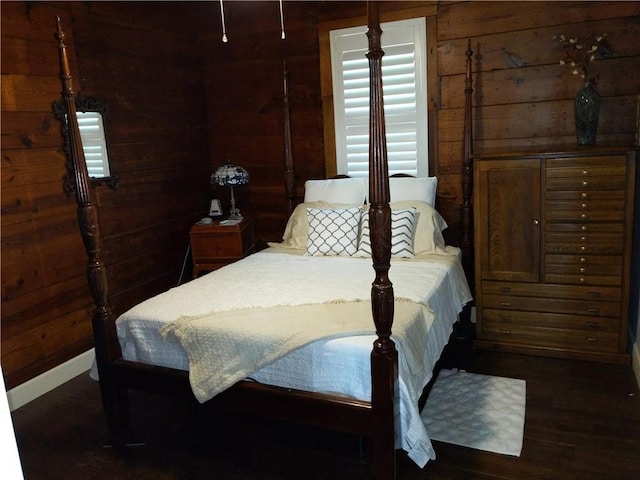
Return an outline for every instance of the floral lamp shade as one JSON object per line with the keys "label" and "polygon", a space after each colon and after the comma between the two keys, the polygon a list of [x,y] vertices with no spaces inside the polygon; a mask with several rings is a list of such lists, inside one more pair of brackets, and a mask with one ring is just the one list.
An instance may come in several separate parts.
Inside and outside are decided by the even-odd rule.
{"label": "floral lamp shade", "polygon": [[227,163],[219,167],[218,167],[211,177],[211,183],[223,186],[243,185],[249,183],[250,176],[248,172],[242,167],[231,163]]}
{"label": "floral lamp shade", "polygon": [[233,186],[248,184],[250,177],[248,172],[243,167],[227,162],[227,163],[217,168],[211,177],[211,183],[223,186],[229,186],[231,191],[231,202],[230,219],[242,219],[239,209],[236,208]]}

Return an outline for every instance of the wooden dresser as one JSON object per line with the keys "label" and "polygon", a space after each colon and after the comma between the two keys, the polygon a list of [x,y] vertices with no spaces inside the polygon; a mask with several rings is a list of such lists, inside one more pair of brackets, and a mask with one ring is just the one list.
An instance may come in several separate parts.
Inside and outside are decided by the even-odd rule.
{"label": "wooden dresser", "polygon": [[193,278],[197,277],[201,272],[214,270],[247,256],[255,251],[255,245],[254,222],[249,218],[243,218],[240,223],[232,225],[226,225],[216,221],[211,224],[197,224],[193,225],[190,232],[193,266]]}
{"label": "wooden dresser", "polygon": [[616,362],[628,362],[627,345],[636,151],[627,149],[589,148],[572,151],[483,154],[474,156],[474,227],[477,336],[477,347],[524,353]]}

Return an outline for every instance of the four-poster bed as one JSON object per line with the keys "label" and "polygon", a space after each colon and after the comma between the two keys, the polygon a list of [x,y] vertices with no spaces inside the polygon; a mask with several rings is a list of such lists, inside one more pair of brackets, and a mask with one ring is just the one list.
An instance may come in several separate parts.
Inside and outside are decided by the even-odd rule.
{"label": "four-poster bed", "polygon": [[[129,388],[171,393],[184,392],[225,409],[249,412],[362,435],[371,441],[375,479],[395,479],[395,448],[404,448],[421,467],[433,455],[428,437],[419,419],[418,401],[464,305],[471,299],[457,250],[446,247],[441,239],[442,219],[431,204],[408,199],[394,203],[388,179],[382,94],[380,30],[376,2],[369,9],[370,124],[368,205],[334,206],[330,200],[304,203],[294,209],[295,188],[291,154],[287,86],[285,65],[285,183],[291,214],[282,243],[140,304],[116,320],[109,307],[106,272],[102,261],[97,208],[93,205],[75,112],[74,97],[60,20],[57,31],[69,153],[74,165],[79,225],[88,255],[88,282],[96,305],[93,322],[97,369],[111,444],[123,449],[131,439],[126,393]],[[365,349],[367,375],[359,378],[365,392],[356,393],[323,383],[314,387],[306,376],[300,375],[300,386],[278,381],[278,365],[286,372],[314,349],[330,346],[340,349],[337,359],[339,377],[348,375],[343,348]],[[311,232],[333,235],[313,228],[335,225],[335,219],[352,223],[361,238],[365,217],[368,221],[369,243],[362,256],[326,254],[327,242],[317,246],[324,254],[310,253]],[[266,328],[266,336],[276,335],[276,323],[294,323],[310,317],[319,319],[293,335],[288,330],[279,337],[285,344],[290,336],[311,335],[298,340],[286,351],[259,343],[253,358],[247,359],[246,335]],[[401,218],[409,218],[417,240],[408,243],[411,253],[407,258],[391,244],[398,225],[407,226]],[[208,331],[211,317],[229,325],[227,330]],[[222,285],[235,293],[245,285],[254,295],[237,294],[231,301]],[[336,282],[340,297],[318,287]],[[146,335],[164,338],[165,344],[160,350]],[[463,207],[471,200],[470,183],[465,183]],[[235,330],[241,316],[251,320],[242,331]],[[218,361],[219,369],[203,371],[205,365]],[[359,237],[349,243],[361,253]],[[195,302],[205,290],[210,292],[204,302]],[[467,67],[467,92],[470,96],[470,71]],[[232,350],[230,356],[216,357],[223,350]],[[426,238],[418,249],[418,232]],[[160,357],[172,348],[172,358]],[[285,286],[290,299],[281,299]],[[463,241],[470,241],[469,233],[463,231]],[[190,307],[175,310],[180,302]],[[222,376],[221,385],[210,380]],[[307,243],[306,251],[295,242]],[[376,275],[371,283],[371,264]],[[352,276],[341,278],[347,269]],[[210,287],[218,284],[215,295]],[[467,169],[470,155],[464,158]],[[471,226],[463,220],[463,229]],[[315,284],[306,278],[318,278]]]}

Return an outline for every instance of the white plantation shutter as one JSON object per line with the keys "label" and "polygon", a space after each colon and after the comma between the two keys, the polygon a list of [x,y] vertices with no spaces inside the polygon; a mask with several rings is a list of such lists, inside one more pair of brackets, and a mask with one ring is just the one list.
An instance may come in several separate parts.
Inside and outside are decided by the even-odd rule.
{"label": "white plantation shutter", "polygon": [[[383,89],[389,174],[404,173],[421,177],[428,176],[428,155],[426,71],[426,24],[424,18],[382,23],[382,47],[385,53],[382,60]],[[330,31],[333,82],[337,173],[357,177],[368,177],[369,83],[369,69],[366,54],[368,47],[366,26]]]}
{"label": "white plantation shutter", "polygon": [[110,176],[109,165],[107,153],[102,115],[98,112],[89,111],[85,112],[78,111],[77,116],[81,139],[89,177],[101,178]]}

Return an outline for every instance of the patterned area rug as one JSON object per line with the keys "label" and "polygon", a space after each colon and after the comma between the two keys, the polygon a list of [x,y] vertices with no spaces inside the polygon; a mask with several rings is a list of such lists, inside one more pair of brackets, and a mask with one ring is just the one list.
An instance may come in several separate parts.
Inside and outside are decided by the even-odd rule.
{"label": "patterned area rug", "polygon": [[491,452],[520,457],[523,443],[526,393],[526,384],[524,380],[476,374],[453,370],[442,370],[439,375],[429,395],[421,416],[431,439]]}

